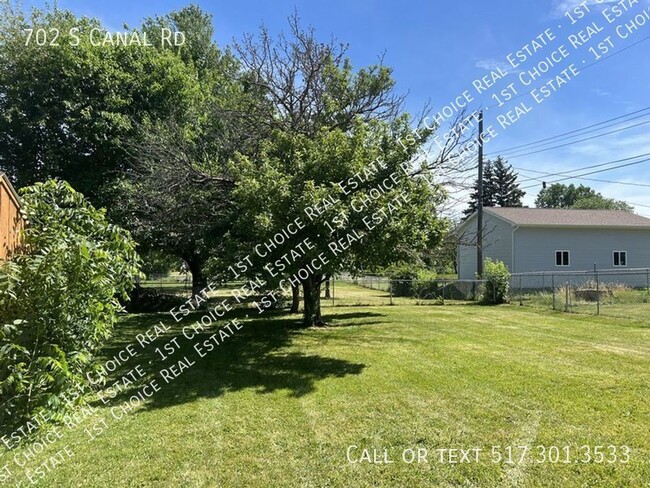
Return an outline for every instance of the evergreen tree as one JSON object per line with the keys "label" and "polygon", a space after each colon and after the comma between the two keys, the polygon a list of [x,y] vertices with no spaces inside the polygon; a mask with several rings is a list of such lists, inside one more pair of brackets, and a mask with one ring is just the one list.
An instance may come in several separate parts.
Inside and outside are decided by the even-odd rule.
{"label": "evergreen tree", "polygon": [[[484,165],[483,176],[483,196],[482,201],[484,207],[522,207],[522,199],[525,194],[519,187],[517,180],[517,175],[511,166],[499,156],[495,161],[486,161]],[[477,209],[478,195],[478,180],[475,181],[470,198],[469,207],[464,211],[465,217],[470,215]]]}
{"label": "evergreen tree", "polygon": [[522,199],[525,194],[519,187],[517,180],[517,176],[512,167],[509,165],[499,156],[492,164],[492,174],[493,180],[490,186],[494,192],[492,198],[494,206],[505,207],[522,207]]}
{"label": "evergreen tree", "polygon": [[[482,197],[483,206],[495,206],[494,196],[495,190],[493,186],[494,180],[492,162],[490,161],[486,161],[483,168],[483,199]],[[477,209],[478,197],[478,178],[473,185],[473,190],[470,197],[469,207],[464,212],[465,216],[469,216]]]}

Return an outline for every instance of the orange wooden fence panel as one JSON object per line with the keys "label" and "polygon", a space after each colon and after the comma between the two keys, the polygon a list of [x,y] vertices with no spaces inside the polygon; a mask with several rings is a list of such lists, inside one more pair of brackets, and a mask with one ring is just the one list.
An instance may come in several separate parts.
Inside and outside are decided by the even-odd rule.
{"label": "orange wooden fence panel", "polygon": [[20,213],[20,204],[17,195],[10,182],[4,174],[0,174],[0,261],[9,257],[18,244],[23,222]]}

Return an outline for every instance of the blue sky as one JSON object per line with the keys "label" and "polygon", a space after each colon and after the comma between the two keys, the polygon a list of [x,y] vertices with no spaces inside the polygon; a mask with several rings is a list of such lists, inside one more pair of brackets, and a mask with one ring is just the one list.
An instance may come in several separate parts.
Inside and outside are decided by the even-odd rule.
{"label": "blue sky", "polygon": [[[284,1],[240,0],[236,1],[197,1],[199,5],[214,15],[216,41],[222,46],[246,32],[254,32],[262,23],[275,32],[285,27],[287,17],[296,7],[305,23],[312,25],[323,39],[332,36],[350,44],[349,56],[355,66],[373,64],[385,52],[384,62],[393,67],[399,91],[408,92],[407,109],[417,113],[429,99],[439,109],[467,89],[472,89],[472,81],[491,72],[488,68],[506,65],[506,55],[520,49],[548,27],[559,37],[544,55],[566,42],[567,36],[582,31],[593,22],[604,29],[590,41],[592,45],[611,34],[615,39],[614,53],[650,36],[650,20],[625,40],[616,35],[615,27],[632,19],[641,12],[650,8],[650,0],[642,0],[611,25],[603,17],[602,9],[611,9],[619,2],[588,0],[589,13],[573,26],[563,12],[580,4],[583,0],[517,0],[401,1]],[[494,154],[503,149],[577,129],[650,106],[650,40],[590,67],[507,129],[499,130],[498,137],[486,144],[486,153]],[[650,124],[554,150],[510,159],[512,165],[522,169],[521,178],[534,176],[551,181],[555,178],[530,171],[557,173],[650,152]],[[188,4],[181,1],[140,2],[121,0],[99,1],[59,0],[58,5],[81,15],[97,17],[111,30],[121,30],[124,23],[135,26],[146,16],[165,13]],[[630,186],[574,179],[565,182],[586,183],[608,196],[647,206],[637,206],[638,213],[650,215],[650,187]],[[597,174],[593,178],[650,185],[650,161],[614,171]],[[584,66],[596,60],[586,47],[547,74],[554,76],[571,62]],[[486,111],[486,124],[497,124],[496,117],[514,108],[520,102],[514,101],[502,107]],[[485,94],[477,97],[471,108],[494,105],[495,101]],[[517,80],[518,70],[512,70],[495,88],[500,89]],[[650,120],[649,115],[609,129],[615,129]],[[525,202],[531,206],[539,187],[529,189]],[[26,1],[25,6],[39,5],[43,2]],[[632,0],[623,0],[622,10]],[[528,180],[523,186],[536,183]]]}

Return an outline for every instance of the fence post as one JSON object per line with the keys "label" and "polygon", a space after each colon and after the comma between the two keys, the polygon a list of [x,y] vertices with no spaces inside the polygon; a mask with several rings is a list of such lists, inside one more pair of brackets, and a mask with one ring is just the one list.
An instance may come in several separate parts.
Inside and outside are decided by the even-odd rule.
{"label": "fence post", "polygon": [[392,280],[389,280],[388,284],[390,300],[390,304],[392,307],[393,303],[392,284]]}
{"label": "fence post", "polygon": [[335,276],[332,276],[331,291],[332,306],[335,306],[335,283],[336,279]]}
{"label": "fence post", "polygon": [[555,312],[556,309],[556,292],[555,285],[554,274],[551,275],[552,287],[552,307]]}
{"label": "fence post", "polygon": [[650,296],[650,269],[646,269],[646,277],[647,291]]}
{"label": "fence post", "polygon": [[519,305],[522,306],[523,306],[523,301],[522,282],[522,277],[520,274],[519,279]]}
{"label": "fence post", "polygon": [[565,284],[565,312],[568,312],[569,310],[569,284],[568,280]]}
{"label": "fence post", "polygon": [[596,283],[597,306],[597,312],[596,316],[600,314],[600,297],[599,282],[599,278],[596,265],[594,262],[594,271]]}

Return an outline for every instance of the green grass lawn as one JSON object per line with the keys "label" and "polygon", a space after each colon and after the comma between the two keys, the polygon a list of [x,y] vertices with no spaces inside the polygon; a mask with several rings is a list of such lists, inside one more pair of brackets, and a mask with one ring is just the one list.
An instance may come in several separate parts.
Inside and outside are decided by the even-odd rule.
{"label": "green grass lawn", "polygon": [[[184,348],[173,357],[191,356],[197,364],[162,389],[146,405],[119,421],[111,417],[109,406],[103,406],[79,428],[65,431],[65,438],[32,462],[37,463],[67,443],[76,454],[43,479],[41,486],[140,487],[187,487],[456,486],[566,486],[650,486],[650,327],[646,322],[539,311],[519,306],[483,307],[470,304],[439,306],[367,306],[379,292],[346,285],[337,291],[353,296],[359,306],[327,307],[328,328],[300,330],[298,316],[276,314],[257,319],[253,312],[237,311],[246,325],[200,361],[187,341],[178,340]],[[491,463],[491,446],[592,446],[625,445],[631,448],[629,463],[574,463],[573,452],[569,463],[536,463],[537,451],[523,464]],[[107,355],[114,354],[159,320],[172,323],[164,314],[125,317]],[[441,464],[435,455],[438,448],[481,448],[479,463]],[[151,375],[172,361],[157,360],[153,349],[180,334],[177,325],[137,358]],[[387,450],[394,464],[349,463],[345,454],[351,444],[359,447],[352,453],[359,459],[363,449]],[[409,464],[400,460],[403,450],[428,448],[428,463]],[[91,442],[82,429],[106,417],[108,429]],[[118,396],[112,406],[126,399]]]}

